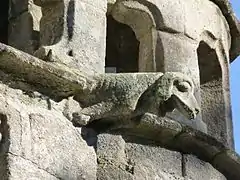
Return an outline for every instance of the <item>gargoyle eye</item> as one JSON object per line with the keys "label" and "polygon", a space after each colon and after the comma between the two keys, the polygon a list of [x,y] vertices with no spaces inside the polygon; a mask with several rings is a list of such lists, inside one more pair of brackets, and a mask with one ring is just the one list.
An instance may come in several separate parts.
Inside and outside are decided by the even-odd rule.
{"label": "gargoyle eye", "polygon": [[181,92],[188,92],[191,88],[191,86],[188,82],[184,81],[186,82],[181,82],[177,85],[177,89]]}

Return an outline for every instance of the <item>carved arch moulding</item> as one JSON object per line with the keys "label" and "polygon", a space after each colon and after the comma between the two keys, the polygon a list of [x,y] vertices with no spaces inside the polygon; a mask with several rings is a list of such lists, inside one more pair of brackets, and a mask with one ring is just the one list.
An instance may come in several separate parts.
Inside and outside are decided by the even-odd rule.
{"label": "carved arch moulding", "polygon": [[156,71],[155,56],[155,42],[156,26],[154,18],[152,13],[146,5],[147,4],[141,4],[140,2],[136,1],[123,1],[111,2],[112,1],[108,2],[108,10],[107,14],[110,15],[117,21],[127,25],[131,27],[135,34],[137,39],[140,43],[139,50],[139,60],[138,65],[139,63],[138,71],[141,72],[152,72]]}
{"label": "carved arch moulding", "polygon": [[210,135],[216,138],[220,141],[226,144],[230,147],[234,146],[233,140],[232,123],[231,117],[230,96],[229,83],[229,54],[228,50],[224,46],[222,40],[217,38],[211,33],[208,31],[204,31],[201,36],[201,40],[197,49],[200,72],[200,80],[201,98],[202,116],[203,120],[207,123],[209,131],[208,132]]}

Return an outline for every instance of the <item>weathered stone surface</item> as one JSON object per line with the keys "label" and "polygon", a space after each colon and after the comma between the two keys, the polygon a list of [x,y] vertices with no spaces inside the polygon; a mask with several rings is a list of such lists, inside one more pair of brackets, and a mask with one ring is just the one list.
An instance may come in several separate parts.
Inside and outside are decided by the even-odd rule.
{"label": "weathered stone surface", "polygon": [[185,126],[184,128],[183,126],[183,131],[174,138],[172,142],[168,144],[170,148],[171,147],[185,153],[197,155],[197,156],[206,161],[211,161],[214,156],[222,151],[229,148],[225,145],[210,136],[206,134],[196,130],[188,127],[189,126]]}
{"label": "weathered stone surface", "polygon": [[154,29],[145,34],[140,38],[139,39],[140,43],[139,50],[139,71],[142,72],[147,72],[156,71],[157,69],[156,59],[161,59],[158,55],[161,53],[155,53],[157,48],[157,47],[153,45],[158,43],[154,41],[156,41],[158,40],[156,37],[156,32]]}
{"label": "weathered stone surface", "polygon": [[19,156],[11,155],[13,154],[8,154],[8,159],[9,169],[8,171],[10,172],[9,177],[5,178],[5,179],[3,178],[2,180],[22,180],[26,179],[33,180],[43,180],[41,179],[50,180],[58,180],[62,177],[56,177],[56,176],[37,166],[37,164]]}
{"label": "weathered stone surface", "polygon": [[[158,57],[162,57],[162,59],[156,59],[156,64],[158,72],[159,71],[167,72],[166,71],[180,72],[185,73],[192,77],[193,78],[196,85],[200,84],[199,83],[199,77],[198,60],[196,50],[198,45],[197,42],[180,34],[175,34],[159,31],[157,33],[157,38],[159,39],[156,52]],[[161,65],[163,61],[163,68]],[[174,67],[173,65],[174,62]]]}
{"label": "weathered stone surface", "polygon": [[210,0],[213,2],[218,5],[218,6],[221,10],[228,23],[230,30],[232,42],[231,44],[230,55],[230,60],[233,61],[240,53],[240,23],[232,9],[231,4],[229,0]]}
{"label": "weathered stone surface", "polygon": [[[94,76],[87,76],[83,73],[73,70],[61,65],[42,61],[29,55],[8,46],[2,45],[0,57],[1,63],[0,68],[17,76],[23,78],[30,83],[40,87],[43,90],[50,92],[50,95],[56,97],[64,97],[75,96],[76,99],[83,104],[84,109],[75,113],[74,117],[74,121],[82,125],[85,125],[94,120],[106,118],[119,117],[131,118],[142,115],[147,112],[162,116],[176,108],[189,119],[194,119],[199,112],[199,107],[194,96],[194,85],[191,79],[187,76],[181,73],[173,72],[168,72],[163,75],[162,73],[135,73],[109,74]],[[148,101],[148,106],[144,105]],[[182,107],[184,103],[186,107]],[[16,69],[16,64],[18,65]]]}
{"label": "weathered stone surface", "polygon": [[101,134],[99,136],[98,134],[97,147],[98,169],[97,174],[97,178],[102,180],[109,179],[109,180],[114,179],[133,179],[133,175],[129,172],[127,171],[128,165],[127,160],[128,162],[125,152],[125,142],[121,136],[122,135]]}
{"label": "weathered stone surface", "polygon": [[40,27],[40,43],[41,47],[36,51],[35,55],[47,61],[52,61],[64,64],[70,67],[84,71],[89,74],[100,73],[104,73],[105,46],[106,30],[106,19],[105,15],[107,2],[103,1],[100,1],[96,4],[92,2],[78,1],[71,1],[65,0],[63,1],[52,1],[52,3],[48,3],[48,1],[37,1],[37,4],[41,6],[43,15]]}
{"label": "weathered stone surface", "polygon": [[156,39],[154,35],[156,24],[154,23],[156,23],[152,14],[147,5],[141,2],[135,1],[123,1],[119,2],[111,1],[108,5],[108,13],[112,15],[112,17],[118,21],[127,25],[130,26],[135,33],[136,37],[140,43],[139,52],[139,67],[138,67],[140,72],[149,72],[156,71],[155,62],[155,41]]}
{"label": "weathered stone surface", "polygon": [[0,176],[3,180],[7,180],[8,178],[9,171],[7,167],[7,155],[2,155],[1,153],[0,158]]}
{"label": "weathered stone surface", "polygon": [[[187,2],[185,1],[178,1],[170,2],[166,0],[159,1],[150,0],[146,1],[142,1],[138,2],[132,1],[125,1],[117,2],[110,12],[116,20],[130,25],[136,33],[138,38],[140,37],[147,32],[149,24],[154,29],[172,33],[177,34],[181,34],[196,40],[199,40],[202,33],[207,30],[213,34],[213,36],[222,40],[225,47],[226,51],[229,51],[230,45],[230,37],[228,24],[219,7],[211,1],[207,0],[202,1],[198,0],[197,1],[191,0]],[[138,27],[139,22],[143,22],[143,20],[147,24],[144,28]],[[138,14],[146,14],[144,18],[138,18],[141,16]],[[141,35],[139,35],[139,31],[145,29],[144,33],[140,33]],[[195,20],[199,18],[199,22],[196,25]],[[110,5],[115,2],[109,2]],[[120,18],[125,16],[128,18]],[[149,20],[145,19],[149,17]],[[128,12],[132,12],[131,14]]]}
{"label": "weathered stone surface", "polygon": [[99,134],[98,137],[97,149],[98,163],[98,178],[101,179],[156,179],[161,178],[165,180],[184,179],[181,176],[182,173],[181,168],[181,154],[177,152],[170,151],[156,146],[151,146],[138,144],[127,142],[121,135],[105,134]]}
{"label": "weathered stone surface", "polygon": [[181,124],[173,120],[166,118],[162,118],[152,114],[148,113],[146,113],[146,114],[142,116],[138,123],[132,128],[126,130],[126,134],[133,135],[144,138],[144,137],[148,137],[149,139],[156,140],[158,143],[165,144],[171,143],[172,141],[175,137],[176,136],[182,132],[182,128]]}
{"label": "weathered stone surface", "polygon": [[226,150],[221,153],[217,154],[214,158],[212,162],[212,164],[224,174],[229,179],[234,180],[238,180],[240,177],[239,170],[240,172],[240,156],[235,152],[231,150]]}
{"label": "weathered stone surface", "polygon": [[228,100],[226,95],[230,93],[228,88],[226,88],[227,85],[223,86],[222,79],[217,79],[219,80],[214,80],[204,84],[201,86],[202,104],[202,109],[203,119],[206,123],[208,127],[208,134],[229,147],[234,147],[233,138],[233,130],[231,117],[231,113],[229,99]]}
{"label": "weathered stone surface", "polygon": [[16,77],[20,77],[26,79],[26,81],[45,93],[56,98],[63,97],[68,97],[72,95],[76,92],[83,88],[83,86],[88,85],[93,83],[91,78],[86,79],[86,75],[83,76],[76,71],[65,66],[53,63],[45,62],[28,54],[6,45],[0,43],[0,68],[7,72],[12,74]]}
{"label": "weathered stone surface", "polygon": [[[112,132],[109,134],[104,133],[98,135],[97,146],[96,145],[98,160],[98,170],[97,177],[100,179],[150,179],[161,178],[165,180],[184,180],[182,179],[193,180],[211,179],[222,180],[230,179],[237,180],[239,177],[239,157],[234,153],[229,151],[225,152],[224,149],[217,145],[217,141],[213,142],[210,138],[205,137],[206,144],[202,143],[204,137],[196,134],[195,143],[189,138],[185,138],[183,141],[179,141],[179,138],[176,139],[180,145],[182,144],[182,149],[175,146],[179,151],[187,153],[182,156],[181,153],[165,149],[159,146],[158,142],[150,140],[148,137],[139,137],[125,133],[125,135],[121,135],[120,132],[124,132],[124,130]],[[200,157],[196,157],[189,154],[196,154]],[[207,144],[210,139],[212,146]],[[204,156],[204,154],[208,154],[208,156]],[[190,137],[191,134],[187,135]],[[206,161],[200,160],[205,159]]]}
{"label": "weathered stone surface", "polygon": [[[196,50],[198,45],[195,41],[181,34],[177,34],[159,31],[157,31],[157,37],[156,54],[155,52],[156,58],[156,70],[165,72],[168,71],[181,72],[187,74],[193,78],[196,87],[195,90],[195,96],[200,105],[200,94],[199,89],[200,85],[199,76],[198,59]],[[172,112],[174,113],[169,113],[168,116],[173,119],[178,121],[184,124],[188,124],[188,125],[204,132],[208,132],[206,126],[201,119],[201,112],[199,114],[196,121],[189,122],[177,111]]]}
{"label": "weathered stone surface", "polygon": [[[80,74],[79,70],[89,74],[104,73],[104,62],[107,1],[85,0],[78,1],[70,0],[34,0],[42,9],[43,17],[41,21],[41,47],[35,54],[49,63],[45,62],[9,47],[1,45],[0,50],[0,68],[6,73],[0,72],[0,102],[0,177],[4,179],[138,179],[186,179],[220,179],[239,180],[239,157],[227,149],[233,146],[230,116],[228,73],[229,53],[231,60],[240,53],[240,27],[227,0],[191,0],[185,1],[153,0],[135,1],[109,0],[108,13],[117,20],[128,25],[132,28],[140,42],[139,55],[139,71],[180,71],[192,77],[197,88],[201,85],[202,95],[203,117],[210,129],[208,135],[182,125],[185,119],[175,112],[166,118],[161,118],[151,114],[144,114],[130,122],[127,116],[121,119],[120,115],[130,111],[137,101],[138,97],[128,97],[133,87],[140,91],[142,86],[150,78],[157,78],[155,73],[145,75],[146,79],[134,81],[135,75],[122,75],[118,81],[112,81],[113,75],[105,76],[90,77]],[[40,13],[39,8],[33,4],[32,0],[10,0],[9,43],[14,46],[31,54],[38,46]],[[96,127],[93,123],[84,128],[75,128],[69,120],[73,120],[73,112],[86,112],[87,106],[91,107],[89,114],[98,116],[107,122],[125,121],[127,126],[107,134],[101,134],[97,136],[95,131],[87,128]],[[206,58],[196,51],[201,45],[200,41],[206,43],[216,56],[217,63],[213,64],[212,56]],[[150,92],[144,99],[143,104],[151,110],[151,102],[157,102]],[[95,90],[92,94],[88,93],[84,96],[74,96],[82,103],[83,109],[72,96],[81,94],[82,90],[90,91]],[[105,100],[115,103],[117,111],[121,113],[111,112],[110,103],[103,107]],[[198,88],[193,95],[200,103],[200,94]],[[216,87],[213,81],[202,85],[210,80],[218,80]],[[98,163],[97,171],[96,153],[92,147],[96,147]],[[182,155],[181,153],[198,155],[199,159],[191,155]],[[206,67],[199,66],[201,58]],[[101,121],[96,121],[101,125],[98,130],[102,131]],[[92,108],[96,101],[101,102]],[[197,123],[195,128],[202,130]],[[153,101],[144,101],[150,97]],[[179,123],[170,119],[178,119]],[[169,107],[167,103],[163,107]],[[163,148],[175,150],[171,151]]]}
{"label": "weathered stone surface", "polygon": [[39,33],[40,27],[39,29],[40,22],[41,16],[42,18],[41,8],[33,3],[31,0],[24,1],[20,1],[16,0],[18,1],[11,1],[10,6],[10,13],[8,29],[9,34],[8,35],[8,44],[16,48],[28,53],[33,54],[39,47]]}
{"label": "weathered stone surface", "polygon": [[[133,172],[135,179],[149,179],[162,178],[165,173],[167,177],[171,176],[180,177],[182,176],[181,162],[181,158],[182,158],[181,154],[177,152],[167,150],[159,147],[143,145],[132,143],[128,143],[126,146],[126,153],[129,160],[132,164],[134,164],[133,168]],[[173,178],[168,178],[171,179]]]}
{"label": "weathered stone surface", "polygon": [[[96,179],[96,155],[93,147],[88,146],[81,136],[81,128],[75,128],[69,120],[64,116],[63,111],[68,112],[70,108],[66,109],[71,103],[62,102],[58,103],[45,96],[33,91],[32,93],[29,87],[29,91],[9,88],[7,85],[1,84],[0,89],[1,94],[0,98],[2,103],[0,107],[1,117],[1,131],[3,137],[0,148],[0,156],[7,155],[7,159],[5,159],[10,176],[7,178],[14,179],[28,179],[30,174],[37,179]],[[22,87],[25,83],[10,81],[9,83],[18,87]],[[6,81],[2,73],[1,75],[2,81]]]}
{"label": "weathered stone surface", "polygon": [[[221,40],[224,45],[226,52],[228,52],[231,45],[231,39],[229,31],[229,26],[219,7],[215,4],[212,2],[208,0],[202,0],[204,1],[198,0],[191,0],[191,2],[186,3],[182,3],[184,4],[185,18],[186,16],[185,23],[185,33],[189,36],[194,38],[195,39],[201,40],[201,35],[204,31],[208,31],[209,32],[217,39],[221,39]],[[198,19],[198,23],[196,23],[196,19]]]}
{"label": "weathered stone surface", "polygon": [[192,155],[184,155],[183,158],[185,178],[187,179],[198,180],[227,180],[226,178],[209,163],[202,161],[196,157]]}

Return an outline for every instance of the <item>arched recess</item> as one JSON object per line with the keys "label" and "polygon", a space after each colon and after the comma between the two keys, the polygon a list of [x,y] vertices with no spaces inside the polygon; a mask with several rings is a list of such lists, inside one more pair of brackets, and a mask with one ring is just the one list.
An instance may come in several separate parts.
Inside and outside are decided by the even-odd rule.
{"label": "arched recess", "polygon": [[105,66],[106,72],[115,72],[119,73],[124,72],[138,72],[139,46],[139,42],[136,38],[135,34],[131,27],[125,24],[123,24],[117,21],[110,15],[108,15],[107,18],[107,28],[106,49]]}
{"label": "arched recess", "polygon": [[112,4],[108,4],[109,8],[108,9],[108,15],[111,15],[112,18],[117,21],[130,27],[134,32],[136,37],[140,44],[139,43],[138,64],[138,71],[141,72],[147,72],[152,71],[150,72],[156,71],[155,54],[156,38],[156,28],[155,21],[149,9],[144,5],[136,1],[120,1],[122,2],[118,2],[113,5]]}
{"label": "arched recess", "polygon": [[210,32],[206,31],[201,36],[202,40],[200,42],[197,50],[199,67],[200,77],[201,99],[201,103],[202,119],[207,125],[208,133],[230,147],[233,147],[232,130],[231,111],[230,106],[229,83],[229,60],[228,53],[224,49],[221,40],[215,38]]}
{"label": "arched recess", "polygon": [[8,44],[8,19],[9,13],[8,15],[9,7],[9,0],[5,0],[1,2],[0,11],[0,42],[3,43]]}

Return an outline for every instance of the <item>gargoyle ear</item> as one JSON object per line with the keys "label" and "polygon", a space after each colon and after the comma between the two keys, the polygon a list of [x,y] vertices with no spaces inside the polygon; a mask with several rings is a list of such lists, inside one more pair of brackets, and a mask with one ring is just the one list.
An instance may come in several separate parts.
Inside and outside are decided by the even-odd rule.
{"label": "gargoyle ear", "polygon": [[159,79],[157,83],[157,87],[158,93],[162,99],[162,100],[166,101],[167,100],[172,96],[172,92],[174,84],[174,82],[176,79],[176,74],[171,72],[167,72],[163,74]]}

